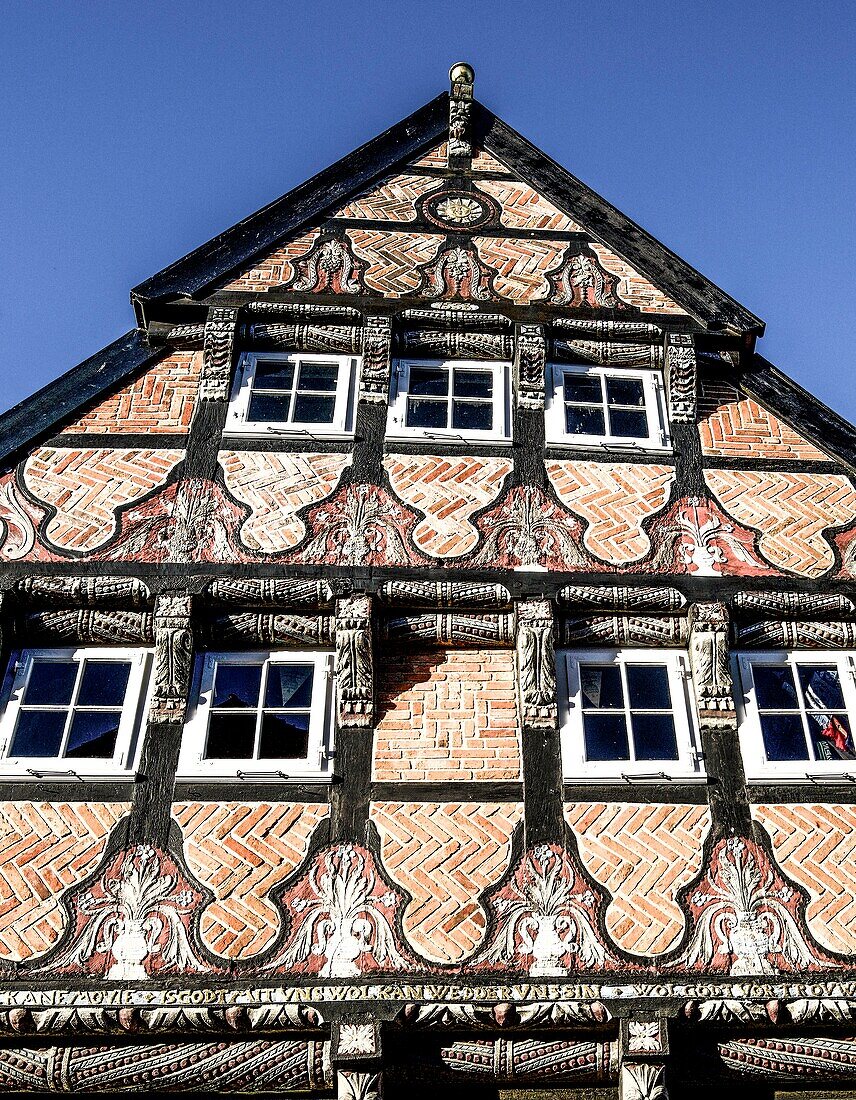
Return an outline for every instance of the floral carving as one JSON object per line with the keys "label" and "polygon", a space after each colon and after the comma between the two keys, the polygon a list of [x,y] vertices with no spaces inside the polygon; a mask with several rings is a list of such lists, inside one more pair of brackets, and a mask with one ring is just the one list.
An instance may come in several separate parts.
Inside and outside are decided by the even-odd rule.
{"label": "floral carving", "polygon": [[321,234],[307,253],[293,261],[295,274],[287,285],[287,289],[304,292],[364,295],[369,293],[362,282],[365,264],[355,256],[347,235]]}
{"label": "floral carving", "polygon": [[751,532],[728,521],[707,497],[687,497],[677,503],[663,522],[655,531],[660,536],[660,547],[655,557],[655,567],[710,577],[771,571],[760,560],[754,550],[754,537]]}
{"label": "floral carving", "polygon": [[416,521],[416,516],[396,502],[381,488],[366,483],[346,487],[310,512],[308,523],[311,534],[309,542],[294,558],[299,561],[365,565],[406,564],[422,560],[409,547],[410,531]]}
{"label": "floral carving", "polygon": [[587,560],[580,548],[580,522],[557,505],[540,489],[530,486],[519,486],[510,490],[502,502],[479,519],[478,525],[485,538],[472,564],[505,568],[528,567],[564,570],[585,567]]}
{"label": "floral carving", "polygon": [[292,922],[287,944],[267,969],[285,968],[291,973],[333,978],[347,978],[378,970],[409,970],[411,966],[398,949],[394,931],[396,911],[401,897],[384,883],[375,867],[374,858],[368,850],[356,845],[344,844],[326,850],[317,855],[308,873],[284,893],[282,903]]}
{"label": "floral carving", "polygon": [[0,489],[0,549],[4,558],[8,560],[17,560],[25,557],[33,550],[36,536],[34,524],[17,495],[17,489],[13,480],[9,480]]}
{"label": "floral carving", "polygon": [[442,245],[435,258],[420,267],[421,283],[418,292],[424,296],[438,299],[454,297],[480,301],[486,301],[496,297],[493,287],[493,281],[496,274],[493,268],[483,262],[471,241]]}
{"label": "floral carving", "polygon": [[619,309],[629,308],[627,303],[620,299],[617,293],[619,277],[607,271],[601,264],[596,254],[589,246],[572,244],[568,247],[557,265],[545,274],[550,290],[541,299],[559,306]]}

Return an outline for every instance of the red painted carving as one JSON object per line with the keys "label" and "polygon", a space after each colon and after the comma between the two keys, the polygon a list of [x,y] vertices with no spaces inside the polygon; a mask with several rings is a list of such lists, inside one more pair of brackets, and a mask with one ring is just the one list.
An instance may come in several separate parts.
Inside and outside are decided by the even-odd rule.
{"label": "red painted carving", "polygon": [[482,514],[476,524],[484,537],[480,548],[467,564],[478,567],[515,568],[523,566],[540,567],[561,571],[592,567],[582,547],[582,529],[580,521],[558,505],[543,490],[529,486],[519,486],[510,490],[497,506]]}
{"label": "red painted carving", "polygon": [[437,298],[459,298],[477,301],[485,301],[497,298],[492,284],[497,272],[482,260],[474,244],[466,239],[442,245],[433,259],[418,269],[421,274],[419,293],[426,297]]}
{"label": "red painted carving", "polygon": [[652,527],[651,538],[656,547],[653,567],[668,572],[689,573],[701,576],[741,575],[771,575],[776,572],[763,562],[756,551],[754,534],[731,519],[708,497],[686,497],[675,503],[665,517]]}
{"label": "red painted carving", "polygon": [[542,298],[552,304],[574,308],[584,307],[622,310],[630,308],[617,294],[619,278],[605,269],[594,251],[586,245],[569,245],[556,267],[546,273],[550,291]]}
{"label": "red painted carving", "polygon": [[371,293],[363,283],[365,263],[355,255],[347,234],[322,233],[307,253],[293,261],[295,273],[287,285],[287,289],[304,292],[361,295]]}

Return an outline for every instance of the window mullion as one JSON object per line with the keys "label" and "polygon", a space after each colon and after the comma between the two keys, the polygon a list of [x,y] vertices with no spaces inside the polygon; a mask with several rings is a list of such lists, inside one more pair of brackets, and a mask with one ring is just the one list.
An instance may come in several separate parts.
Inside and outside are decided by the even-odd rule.
{"label": "window mullion", "polygon": [[60,746],[57,753],[57,759],[61,759],[64,757],[70,735],[70,730],[76,707],[81,685],[86,662],[86,658],[84,657],[77,662],[78,665],[76,677],[71,700],[67,709],[66,720],[64,727],[63,736]]}
{"label": "window mullion", "polygon": [[628,747],[630,754],[630,762],[636,763],[635,737],[633,729],[632,715],[629,694],[628,684],[626,670],[626,662],[619,655],[618,665],[621,677],[625,719],[627,727]]}
{"label": "window mullion", "polygon": [[256,713],[256,722],[253,751],[253,759],[258,761],[260,747],[261,729],[264,713],[264,704],[267,694],[267,686],[270,664],[270,657],[264,661],[262,668],[262,674],[260,678],[260,693]]}

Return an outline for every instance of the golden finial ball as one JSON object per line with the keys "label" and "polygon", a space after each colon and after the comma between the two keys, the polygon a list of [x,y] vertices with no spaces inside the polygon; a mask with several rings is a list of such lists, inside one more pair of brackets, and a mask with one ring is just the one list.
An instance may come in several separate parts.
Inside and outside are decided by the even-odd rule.
{"label": "golden finial ball", "polygon": [[470,65],[464,62],[457,62],[451,68],[449,74],[452,83],[458,83],[473,84],[475,75],[474,70]]}

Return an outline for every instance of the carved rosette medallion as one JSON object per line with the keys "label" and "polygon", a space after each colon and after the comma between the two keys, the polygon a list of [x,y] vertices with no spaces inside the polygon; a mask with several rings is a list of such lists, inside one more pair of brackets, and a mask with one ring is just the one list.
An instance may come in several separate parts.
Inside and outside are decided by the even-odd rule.
{"label": "carved rosette medallion", "polygon": [[499,208],[492,198],[477,190],[471,191],[444,189],[426,196],[421,202],[421,213],[428,221],[450,231],[461,230],[472,231],[498,222]]}

